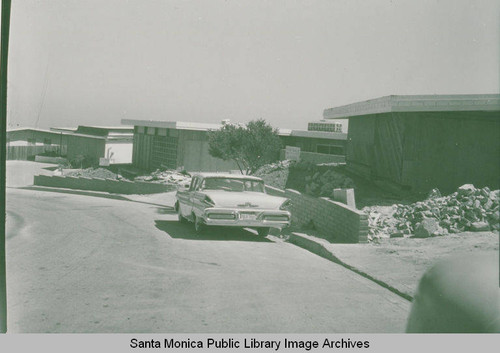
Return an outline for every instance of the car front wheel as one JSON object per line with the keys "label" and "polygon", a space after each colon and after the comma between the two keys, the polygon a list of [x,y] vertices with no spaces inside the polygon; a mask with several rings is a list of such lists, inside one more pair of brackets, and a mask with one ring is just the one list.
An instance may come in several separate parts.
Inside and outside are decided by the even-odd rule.
{"label": "car front wheel", "polygon": [[206,226],[203,222],[202,219],[195,215],[194,216],[194,224],[196,233],[199,234],[203,233],[206,228]]}
{"label": "car front wheel", "polygon": [[181,207],[178,207],[177,212],[178,217],[178,221],[181,223],[187,223],[187,219],[183,216],[182,215],[180,208]]}

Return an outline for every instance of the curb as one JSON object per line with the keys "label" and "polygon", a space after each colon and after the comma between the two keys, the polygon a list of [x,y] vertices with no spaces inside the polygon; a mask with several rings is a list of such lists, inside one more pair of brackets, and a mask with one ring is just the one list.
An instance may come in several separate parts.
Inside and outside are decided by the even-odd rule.
{"label": "curb", "polygon": [[302,233],[292,232],[289,237],[288,242],[311,252],[317,255],[340,265],[372,281],[409,301],[413,301],[413,296],[403,292],[381,280],[376,278],[365,272],[358,269],[357,268],[346,263],[337,257],[322,244],[320,240]]}
{"label": "curb", "polygon": [[140,201],[129,198],[125,195],[116,194],[112,194],[104,192],[92,191],[86,191],[64,188],[51,187],[41,186],[25,186],[21,187],[15,187],[13,188],[18,189],[54,192],[72,194],[104,198],[125,201],[147,204],[156,206],[160,207],[173,209],[173,207],[162,204],[155,203],[144,201]]}

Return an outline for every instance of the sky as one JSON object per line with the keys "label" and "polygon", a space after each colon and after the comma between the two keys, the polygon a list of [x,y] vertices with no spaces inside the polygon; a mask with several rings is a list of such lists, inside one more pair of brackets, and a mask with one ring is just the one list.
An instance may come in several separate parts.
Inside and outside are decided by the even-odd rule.
{"label": "sky", "polygon": [[8,83],[8,127],[75,127],[79,125],[120,126],[122,119],[185,121],[216,123],[225,118],[239,123],[262,118],[278,128],[307,129],[307,122],[321,119],[324,109],[388,95],[431,94],[475,94],[499,92],[500,34],[500,1],[430,0],[354,0],[296,1],[292,0],[186,1],[164,0],[13,0],[11,17]]}

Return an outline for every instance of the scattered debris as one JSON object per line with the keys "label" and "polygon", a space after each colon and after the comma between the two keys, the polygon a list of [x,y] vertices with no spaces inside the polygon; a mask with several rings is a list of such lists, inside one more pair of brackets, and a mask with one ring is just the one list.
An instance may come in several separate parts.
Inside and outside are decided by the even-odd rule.
{"label": "scattered debris", "polygon": [[391,234],[390,233],[390,238],[400,238],[404,237],[404,234],[401,232],[396,232]]}
{"label": "scattered debris", "polygon": [[163,170],[157,169],[157,170],[148,175],[138,176],[134,178],[134,181],[142,181],[158,183],[167,184],[174,184],[183,186],[191,184],[191,176],[186,172],[180,172],[173,170]]}
{"label": "scattered debris", "polygon": [[[137,181],[142,181],[166,184],[173,184],[182,186],[189,185],[191,181],[191,176],[186,172],[180,172],[173,170],[161,170],[159,169],[154,172],[146,175],[132,177],[132,180]],[[68,176],[81,177],[96,178],[120,180],[130,180],[121,175],[113,172],[105,168],[88,168],[84,169],[73,170],[63,173],[63,175]],[[53,175],[61,175],[59,171],[55,171]]]}

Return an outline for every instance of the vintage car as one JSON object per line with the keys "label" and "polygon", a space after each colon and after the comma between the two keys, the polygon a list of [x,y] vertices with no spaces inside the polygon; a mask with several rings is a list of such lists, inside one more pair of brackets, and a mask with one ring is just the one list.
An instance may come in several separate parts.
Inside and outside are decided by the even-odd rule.
{"label": "vintage car", "polygon": [[284,228],[290,225],[291,215],[288,209],[290,205],[290,200],[286,198],[268,195],[266,192],[263,180],[257,177],[244,175],[211,173],[201,173],[192,175],[192,181],[187,190],[179,190],[176,195],[177,200],[175,206],[180,222],[190,221],[194,223],[196,232],[202,232],[205,226],[226,226],[252,228],[256,229],[261,236],[266,236],[271,228]]}

